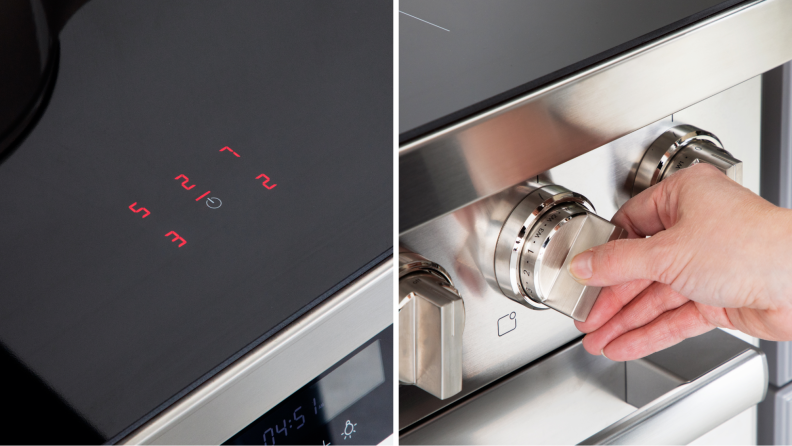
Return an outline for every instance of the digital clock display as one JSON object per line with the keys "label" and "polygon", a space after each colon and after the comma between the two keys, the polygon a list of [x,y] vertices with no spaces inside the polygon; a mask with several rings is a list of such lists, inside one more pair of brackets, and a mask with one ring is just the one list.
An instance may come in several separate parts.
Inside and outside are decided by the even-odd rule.
{"label": "digital clock display", "polygon": [[259,418],[228,440],[225,444],[378,444],[392,433],[392,331],[392,326],[383,331]]}

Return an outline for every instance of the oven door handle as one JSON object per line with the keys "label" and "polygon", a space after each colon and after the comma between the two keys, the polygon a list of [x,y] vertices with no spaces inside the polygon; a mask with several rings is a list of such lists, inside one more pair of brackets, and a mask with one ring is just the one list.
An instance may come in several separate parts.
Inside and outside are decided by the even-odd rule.
{"label": "oven door handle", "polygon": [[[762,351],[746,343],[742,351],[736,352],[733,345],[705,342],[694,339],[686,341],[689,345],[675,351],[671,348],[659,358],[650,356],[645,359],[626,363],[627,402],[639,406],[637,410],[583,441],[579,444],[687,444],[764,399],[767,391],[768,369],[766,358]],[[685,379],[684,373],[679,373],[680,366],[685,369],[685,360],[695,359],[697,353],[707,355],[706,349],[713,349],[719,357],[735,352],[735,356],[712,369],[691,379]],[[673,388],[653,399],[651,380],[660,380],[663,374],[670,378],[666,386]],[[674,386],[676,380],[686,381]]]}

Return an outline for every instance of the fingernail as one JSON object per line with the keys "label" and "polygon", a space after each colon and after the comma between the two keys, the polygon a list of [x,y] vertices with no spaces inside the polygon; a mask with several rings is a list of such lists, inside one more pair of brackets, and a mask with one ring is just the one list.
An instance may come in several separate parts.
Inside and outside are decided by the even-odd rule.
{"label": "fingernail", "polygon": [[601,351],[601,355],[607,359],[609,359],[609,360],[611,359],[607,357],[604,352],[604,347]]}
{"label": "fingernail", "polygon": [[580,281],[590,279],[592,275],[592,264],[593,252],[589,250],[576,255],[569,265],[569,271],[576,280]]}

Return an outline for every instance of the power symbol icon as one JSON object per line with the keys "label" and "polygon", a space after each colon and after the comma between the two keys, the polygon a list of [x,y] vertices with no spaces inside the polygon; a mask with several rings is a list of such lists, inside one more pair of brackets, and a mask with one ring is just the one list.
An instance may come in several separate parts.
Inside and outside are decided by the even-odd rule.
{"label": "power symbol icon", "polygon": [[212,209],[217,209],[222,206],[222,202],[219,198],[213,197],[209,197],[211,198],[207,198],[206,203],[207,206]]}

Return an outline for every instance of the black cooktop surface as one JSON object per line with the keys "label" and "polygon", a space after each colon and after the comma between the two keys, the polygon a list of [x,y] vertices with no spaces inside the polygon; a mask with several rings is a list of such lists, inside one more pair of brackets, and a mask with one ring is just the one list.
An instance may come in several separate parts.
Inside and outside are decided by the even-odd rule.
{"label": "black cooktop surface", "polygon": [[60,33],[60,64],[51,101],[36,127],[0,168],[0,343],[106,440],[115,440],[391,254],[392,233],[392,4],[387,1],[346,1],[94,0],[81,7]]}
{"label": "black cooktop surface", "polygon": [[740,0],[530,0],[402,0],[399,5],[399,72],[400,141],[405,142],[498,104],[737,4]]}

